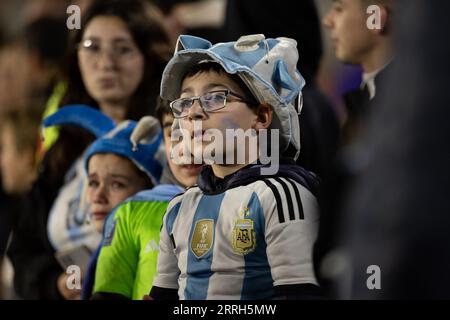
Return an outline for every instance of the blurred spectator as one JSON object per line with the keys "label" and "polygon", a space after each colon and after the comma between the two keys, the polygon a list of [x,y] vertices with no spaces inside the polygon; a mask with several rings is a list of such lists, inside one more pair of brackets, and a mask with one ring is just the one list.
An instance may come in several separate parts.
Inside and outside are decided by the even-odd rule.
{"label": "blurred spectator", "polygon": [[33,110],[27,110],[24,108],[15,108],[2,114],[0,120],[1,153],[0,162],[3,189],[8,193],[18,195],[23,194],[29,191],[37,176],[38,155],[40,141],[39,132],[40,114]]}
{"label": "blurred spectator", "polygon": [[[0,115],[0,136],[1,146],[0,161],[2,185],[0,190],[0,269],[2,265],[2,259],[6,249],[10,237],[11,231],[17,222],[17,205],[22,199],[23,194],[29,191],[33,183],[37,176],[37,168],[40,156],[39,151],[40,141],[39,134],[40,112],[29,106],[11,105]],[[12,283],[12,276],[5,274],[0,270],[0,281],[5,279],[8,284]],[[0,291],[4,288],[0,282]],[[6,297],[12,298],[5,292]]]}
{"label": "blurred spectator", "polygon": [[0,108],[4,108],[12,103],[20,102],[27,109],[28,102],[24,100],[33,100],[35,105],[40,105],[39,109],[43,112],[46,100],[51,97],[58,83],[62,59],[65,53],[67,38],[67,32],[64,21],[53,18],[41,18],[28,25],[20,34],[16,40],[12,40],[6,45],[0,49]]}
{"label": "blurred spectator", "polygon": [[[326,288],[331,296],[337,296],[335,281],[346,268],[341,262],[345,260],[341,255],[339,250],[338,233],[339,227],[343,224],[342,217],[342,201],[347,187],[357,172],[357,168],[344,160],[357,142],[363,135],[365,127],[365,120],[382,93],[384,80],[391,67],[388,67],[393,59],[394,55],[393,46],[393,22],[396,0],[338,0],[333,2],[332,6],[324,18],[323,23],[330,31],[330,35],[334,45],[336,57],[344,63],[360,65],[363,71],[363,81],[356,91],[348,93],[345,98],[347,109],[347,119],[344,125],[340,139],[337,155],[334,159],[330,159],[331,164],[328,172],[325,177],[321,201],[321,222],[318,239],[315,250],[315,262],[316,272],[321,280],[322,286]],[[365,12],[370,4],[377,4],[380,9],[380,28],[369,29],[367,22],[371,16]]]}
{"label": "blurred spectator", "polygon": [[[50,95],[59,74],[60,63],[66,47],[66,30],[64,21],[53,18],[37,18],[22,30],[8,35],[8,42],[3,44],[0,48],[0,108],[3,115],[1,120],[2,158],[2,176],[3,186],[8,194],[2,194],[0,213],[0,255],[3,255],[13,226],[17,226],[21,223],[19,217],[19,204],[23,199],[24,194],[29,190],[37,175],[37,167],[40,159],[37,148],[40,143],[39,124],[45,102]],[[12,15],[17,20],[21,20],[20,16]]]}
{"label": "blurred spectator", "polygon": [[321,93],[316,84],[316,78],[322,55],[322,42],[319,18],[314,0],[303,0],[293,7],[292,2],[284,2],[268,0],[227,0],[225,23],[220,41],[231,41],[247,34],[264,34],[267,38],[281,36],[293,38],[297,41],[300,55],[298,67],[307,82],[303,92],[303,100],[304,104],[300,119],[301,140],[302,148],[297,163],[303,167],[316,173],[321,176],[327,166],[329,160],[334,154],[336,146],[339,128],[339,123],[335,112],[328,99]]}
{"label": "blurred spectator", "polygon": [[[368,299],[450,299],[450,280],[448,273],[450,266],[449,236],[450,232],[450,204],[448,197],[450,186],[450,151],[448,147],[450,136],[449,118],[450,93],[448,89],[448,79],[450,44],[441,37],[444,30],[449,30],[450,22],[447,16],[450,9],[450,2],[440,2],[438,7],[425,1],[410,0],[400,2],[398,32],[396,44],[396,62],[384,85],[380,99],[374,107],[378,111],[371,113],[367,136],[362,147],[351,157],[351,162],[359,168],[357,178],[351,188],[345,212],[347,217],[340,236],[345,240],[350,266],[348,273],[351,281],[344,286],[345,298]],[[367,283],[374,284],[366,268],[374,264],[380,268],[380,289],[369,290]]]}
{"label": "blurred spectator", "polygon": [[[160,12],[143,0],[126,1],[122,0],[102,1],[94,1],[82,16],[82,29],[74,31],[69,48],[69,58],[66,72],[67,90],[59,106],[81,103],[97,108],[118,122],[125,119],[138,119],[142,116],[153,112],[159,91],[160,76],[166,61],[172,51],[166,32],[163,30]],[[63,298],[57,287],[57,281],[66,276],[54,256],[55,250],[69,246],[88,245],[94,248],[98,245],[99,236],[92,236],[95,232],[91,226],[85,223],[85,209],[78,207],[83,183],[82,154],[92,140],[92,136],[80,129],[62,126],[56,141],[46,153],[36,182],[23,205],[20,217],[26,222],[15,232],[9,253],[15,269],[15,289],[21,297],[27,299],[54,299]]]}
{"label": "blurred spectator", "polygon": [[[342,62],[361,66],[363,71],[363,80],[360,87],[355,91],[346,94],[345,99],[347,110],[347,120],[344,126],[341,144],[350,144],[353,138],[357,137],[363,125],[363,120],[367,113],[370,106],[369,102],[377,97],[377,88],[382,82],[388,66],[393,59],[392,39],[393,35],[392,20],[395,0],[339,0],[333,2],[332,8],[328,12],[323,20],[324,25],[330,30],[330,34],[335,50],[336,57]],[[368,22],[371,18],[366,12],[367,7],[375,3],[380,9],[380,28],[369,29]]]}
{"label": "blurred spectator", "polygon": [[[69,82],[69,89],[61,104],[82,103],[99,108],[114,119],[137,119],[146,114],[154,112],[157,97],[159,93],[159,82],[162,71],[173,50],[168,40],[167,34],[162,25],[162,15],[156,8],[147,4],[145,0],[137,1],[112,0],[114,1],[93,1],[92,5],[82,16],[82,29],[76,31],[73,35],[69,51],[68,65],[66,72]],[[138,69],[136,64],[141,64],[142,70]],[[137,68],[138,72],[130,69]]]}
{"label": "blurred spectator", "polygon": [[17,103],[20,105],[25,105],[25,98],[28,88],[28,80],[30,77],[30,72],[29,63],[25,49],[15,41],[10,41],[0,48],[0,109],[4,110],[8,105],[12,105]]}

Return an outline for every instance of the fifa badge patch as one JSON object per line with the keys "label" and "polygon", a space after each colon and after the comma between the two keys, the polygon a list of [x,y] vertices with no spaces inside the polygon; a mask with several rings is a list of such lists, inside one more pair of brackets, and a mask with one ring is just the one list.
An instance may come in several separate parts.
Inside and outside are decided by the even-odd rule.
{"label": "fifa badge patch", "polygon": [[254,251],[256,247],[256,235],[254,229],[254,224],[252,220],[248,219],[238,219],[235,223],[233,230],[232,237],[232,247],[235,252],[242,254],[247,254]]}
{"label": "fifa badge patch", "polygon": [[201,219],[196,222],[194,230],[191,241],[191,249],[194,254],[197,258],[201,258],[209,252],[213,244],[214,236],[214,220],[210,219]]}

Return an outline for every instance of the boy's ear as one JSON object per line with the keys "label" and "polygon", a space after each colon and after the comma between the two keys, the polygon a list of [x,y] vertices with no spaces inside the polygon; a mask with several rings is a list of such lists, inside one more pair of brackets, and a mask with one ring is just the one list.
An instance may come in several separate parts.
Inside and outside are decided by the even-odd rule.
{"label": "boy's ear", "polygon": [[256,110],[257,119],[255,123],[254,129],[257,130],[264,129],[268,129],[272,122],[273,118],[273,109],[270,105],[263,103],[265,104],[260,104]]}

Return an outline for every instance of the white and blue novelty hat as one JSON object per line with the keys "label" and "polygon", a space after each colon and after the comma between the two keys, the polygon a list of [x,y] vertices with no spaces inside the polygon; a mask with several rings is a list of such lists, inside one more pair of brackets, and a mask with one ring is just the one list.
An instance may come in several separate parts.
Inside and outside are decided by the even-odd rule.
{"label": "white and blue novelty hat", "polygon": [[[300,129],[298,116],[301,112],[302,104],[301,91],[305,84],[305,80],[297,69],[298,55],[297,44],[295,40],[287,38],[266,39],[263,34],[244,36],[234,42],[220,43],[213,45],[207,40],[197,37],[185,35],[181,35],[178,39],[174,55],[167,65],[163,73],[161,87],[161,97],[168,100],[172,101],[180,97],[180,93],[182,81],[186,74],[194,65],[205,62],[215,62],[220,64],[228,74],[236,74],[242,79],[259,103],[269,103],[274,109],[274,120],[271,126],[272,129],[280,129],[280,136],[282,140],[281,150],[286,149],[290,143],[297,149],[297,157],[300,150]],[[295,107],[297,98],[298,105]]]}
{"label": "white and blue novelty hat", "polygon": [[88,148],[84,157],[85,168],[87,173],[88,164],[91,157],[96,154],[101,153],[111,153],[119,155],[129,159],[142,171],[148,175],[154,184],[158,184],[162,173],[162,163],[157,159],[160,155],[159,149],[163,138],[162,130],[157,119],[151,117],[151,121],[146,120],[146,140],[139,137],[136,140],[136,131],[139,136],[137,122],[129,120],[122,122],[116,126],[114,121],[96,109],[83,105],[69,105],[63,107],[43,121],[43,126],[46,127],[57,125],[75,125],[83,128],[94,134],[97,138]]}

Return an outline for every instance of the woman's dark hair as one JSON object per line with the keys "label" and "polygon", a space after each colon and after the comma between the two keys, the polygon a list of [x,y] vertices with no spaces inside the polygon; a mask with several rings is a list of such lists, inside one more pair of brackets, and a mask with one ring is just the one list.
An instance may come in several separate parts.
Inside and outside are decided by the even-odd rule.
{"label": "woman's dark hair", "polygon": [[[162,15],[158,9],[144,0],[94,0],[82,15],[82,28],[70,34],[66,65],[63,71],[64,79],[67,83],[66,95],[61,100],[60,107],[69,104],[85,104],[95,108],[99,108],[98,104],[88,93],[83,83],[78,63],[77,47],[83,36],[85,28],[92,19],[101,15],[115,16],[124,21],[144,58],[145,67],[142,80],[129,102],[125,115],[125,119],[138,120],[143,116],[154,113],[157,98],[159,94],[160,81],[163,70],[173,51],[170,39],[163,25]],[[93,140],[93,136],[81,129],[65,126],[60,129],[59,137],[48,159],[52,178],[60,180],[62,176],[69,169],[73,162]]]}

